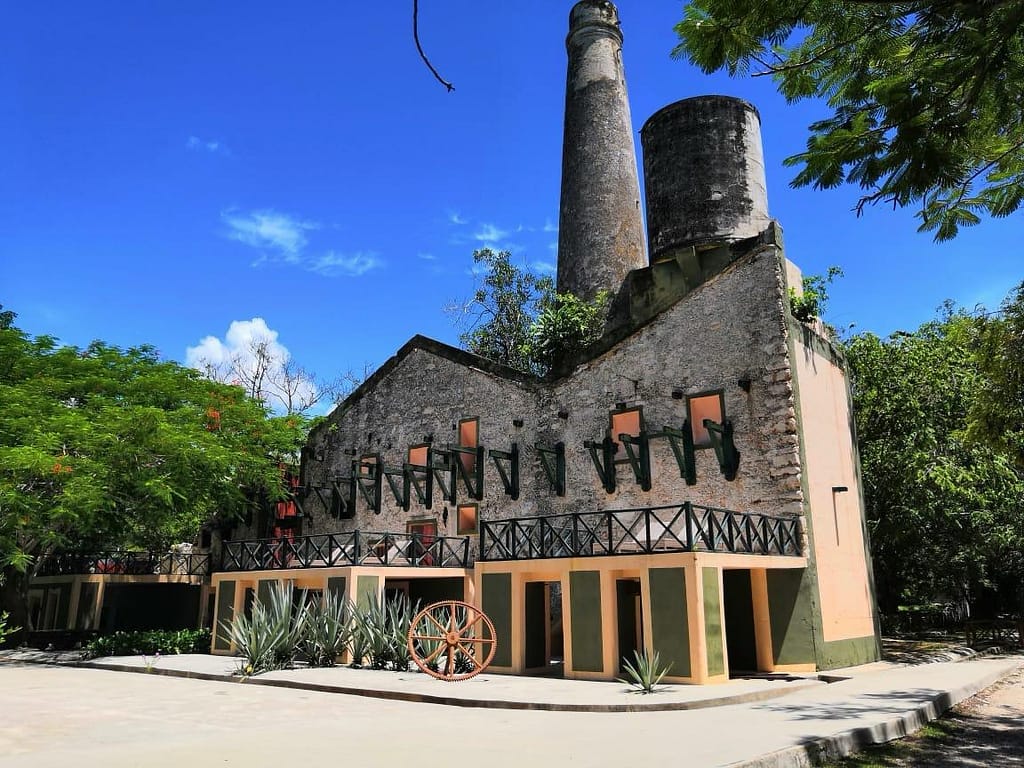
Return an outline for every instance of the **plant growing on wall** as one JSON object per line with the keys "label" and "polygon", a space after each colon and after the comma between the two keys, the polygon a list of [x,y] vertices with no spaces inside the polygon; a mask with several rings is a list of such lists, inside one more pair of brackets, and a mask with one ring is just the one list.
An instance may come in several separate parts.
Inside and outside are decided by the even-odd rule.
{"label": "plant growing on wall", "polygon": [[798,294],[793,287],[789,287],[789,299],[791,313],[795,319],[803,323],[811,323],[823,316],[828,302],[828,286],[837,278],[843,276],[843,270],[837,266],[830,266],[825,275],[814,275],[804,276],[802,282],[802,293]]}
{"label": "plant growing on wall", "polygon": [[589,302],[568,293],[556,293],[553,279],[535,275],[512,264],[510,252],[485,249],[473,253],[474,262],[482,272],[479,286],[469,300],[448,305],[447,312],[454,316],[456,325],[467,328],[460,336],[460,342],[468,351],[512,368],[541,376],[550,372],[557,361],[594,343],[602,333],[610,294],[604,290]]}

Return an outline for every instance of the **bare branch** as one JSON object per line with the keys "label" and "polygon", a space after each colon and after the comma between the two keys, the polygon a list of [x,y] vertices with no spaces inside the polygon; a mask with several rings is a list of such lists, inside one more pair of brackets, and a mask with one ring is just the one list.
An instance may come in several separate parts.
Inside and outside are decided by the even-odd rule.
{"label": "bare branch", "polygon": [[421,58],[435,78],[443,85],[445,86],[448,92],[452,92],[454,88],[453,84],[443,78],[434,67],[426,55],[420,43],[418,32],[418,0],[413,0],[413,32],[415,44],[418,52]]}

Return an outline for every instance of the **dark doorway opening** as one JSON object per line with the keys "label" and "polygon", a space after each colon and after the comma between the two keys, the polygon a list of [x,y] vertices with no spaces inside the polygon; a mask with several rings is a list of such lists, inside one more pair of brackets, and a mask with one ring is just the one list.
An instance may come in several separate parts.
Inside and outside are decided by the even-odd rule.
{"label": "dark doorway opening", "polygon": [[628,661],[635,665],[636,661],[634,654],[644,648],[642,607],[640,583],[640,579],[616,579],[617,626],[619,657],[619,672],[623,673],[623,661]]}
{"label": "dark doorway opening", "polygon": [[561,586],[559,582],[526,582],[525,587],[524,609],[525,613],[525,631],[524,666],[527,674],[561,676],[564,671],[564,644],[562,626]]}
{"label": "dark doorway opening", "polygon": [[756,640],[751,580],[751,573],[749,569],[723,570],[723,589],[725,624],[725,632],[730,678],[758,673]]}

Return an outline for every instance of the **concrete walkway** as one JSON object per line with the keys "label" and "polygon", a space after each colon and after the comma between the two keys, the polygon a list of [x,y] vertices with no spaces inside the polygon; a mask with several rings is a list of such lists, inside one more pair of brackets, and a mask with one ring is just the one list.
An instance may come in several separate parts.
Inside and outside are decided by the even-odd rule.
{"label": "concrete walkway", "polygon": [[[143,658],[102,659],[77,668],[38,666],[19,654],[4,653],[0,665],[0,766],[67,765],[69,747],[76,749],[75,765],[178,765],[189,759],[195,764],[270,765],[286,757],[289,763],[337,754],[342,739],[348,756],[360,765],[451,765],[451,751],[488,758],[489,767],[568,764],[618,767],[652,761],[699,766],[809,766],[821,754],[835,755],[903,735],[1023,665],[1024,657],[1006,656],[918,665],[878,664],[843,671],[850,678],[827,685],[818,681],[737,681],[724,686],[676,686],[650,697],[627,693],[621,684],[489,675],[451,685],[421,675],[346,669],[295,670],[263,675],[242,685],[230,681],[234,660],[207,656],[161,657],[153,674],[128,674],[99,671],[112,666],[146,673]],[[443,750],[433,755],[414,734],[435,734]],[[487,707],[518,708],[523,705],[575,711],[490,711]],[[471,710],[429,705],[434,696]],[[360,688],[361,698],[336,693]],[[214,749],[216,759],[203,760],[204,749]],[[731,696],[759,699],[728,703]],[[170,675],[200,677],[204,680],[176,679]],[[625,705],[634,711],[611,713]],[[35,654],[35,662],[54,656]]]}

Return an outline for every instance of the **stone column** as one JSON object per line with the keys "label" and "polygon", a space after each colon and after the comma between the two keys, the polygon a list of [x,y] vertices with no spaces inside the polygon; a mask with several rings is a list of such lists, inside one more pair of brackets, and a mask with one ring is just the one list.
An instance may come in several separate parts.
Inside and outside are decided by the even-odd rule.
{"label": "stone column", "polygon": [[606,0],[582,0],[572,8],[567,43],[568,60],[559,231],[557,289],[589,299],[603,288],[616,294],[628,272],[646,265],[636,157],[621,56],[622,39],[616,7]]}

